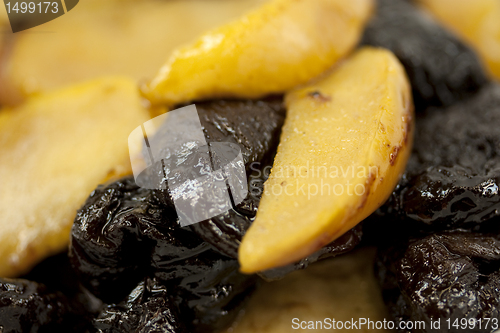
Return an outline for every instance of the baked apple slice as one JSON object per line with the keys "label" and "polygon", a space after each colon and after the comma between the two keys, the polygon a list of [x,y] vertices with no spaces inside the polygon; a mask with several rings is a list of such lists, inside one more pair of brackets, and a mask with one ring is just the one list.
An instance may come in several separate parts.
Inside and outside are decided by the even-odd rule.
{"label": "baked apple slice", "polygon": [[325,71],[341,58],[345,56],[356,46],[373,6],[373,0],[273,0],[238,20],[222,26],[203,35],[195,42],[174,52],[152,82],[144,89],[145,95],[155,103],[166,103],[172,105],[198,99],[225,97],[256,98],[275,93],[281,93],[307,81]]}
{"label": "baked apple slice", "polygon": [[243,239],[239,251],[241,270],[247,274],[292,263],[314,252],[339,237],[373,212],[389,197],[404,170],[411,150],[413,109],[411,90],[403,67],[392,53],[383,49],[363,48],[338,68],[316,82],[286,94],[287,114],[277,153],[269,179],[265,182],[264,191],[256,218]]}
{"label": "baked apple slice", "polygon": [[[128,75],[140,81],[151,80],[165,60],[176,48],[195,39],[201,34],[222,24],[231,21],[260,4],[264,0],[241,0],[237,1],[217,0],[164,1],[148,0],[86,0],[79,2],[78,6],[66,15],[40,26],[14,34],[6,34],[14,40],[9,54],[5,53],[3,70],[0,74],[0,103],[10,105],[18,103],[30,94],[42,92],[106,75]],[[0,8],[0,22],[2,12]]]}
{"label": "baked apple slice", "polygon": [[26,272],[41,259],[64,249],[69,244],[69,233],[77,210],[96,186],[107,179],[130,172],[128,137],[131,131],[149,118],[149,113],[142,105],[135,82],[126,78],[104,78],[31,98],[18,108],[3,110],[0,115],[0,277],[12,277]]}

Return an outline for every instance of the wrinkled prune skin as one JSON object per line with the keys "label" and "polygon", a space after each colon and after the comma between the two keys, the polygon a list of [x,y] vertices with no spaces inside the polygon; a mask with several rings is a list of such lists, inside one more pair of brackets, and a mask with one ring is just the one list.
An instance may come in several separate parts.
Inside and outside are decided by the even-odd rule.
{"label": "wrinkled prune skin", "polygon": [[62,332],[83,332],[87,329],[86,323],[80,316],[81,314],[80,309],[75,309],[73,304],[69,301],[67,297],[60,292],[56,292],[49,290],[45,285],[23,279],[0,279],[0,324],[2,332],[16,333],[35,332]]}
{"label": "wrinkled prune skin", "polygon": [[[95,190],[77,214],[71,235],[70,258],[84,285],[92,292],[109,304],[119,304],[146,277],[154,278],[166,287],[180,314],[180,319],[191,332],[202,332],[220,328],[232,321],[249,293],[253,290],[257,277],[240,274],[237,260],[227,256],[201,238],[188,227],[179,227],[176,211],[167,189],[153,190],[139,188],[131,176]],[[245,165],[256,162],[261,162],[274,155],[285,113],[281,98],[272,98],[266,101],[218,101],[197,103],[197,109],[207,142],[231,142],[240,145]],[[197,158],[195,150],[174,152],[173,158],[178,162],[174,166],[181,172],[197,164],[189,159]],[[210,161],[195,160],[206,164],[208,169]]]}
{"label": "wrinkled prune skin", "polygon": [[416,110],[420,110],[426,106],[447,106],[474,94],[487,80],[480,61],[475,53],[450,32],[446,30],[425,13],[408,1],[379,0],[376,14],[368,24],[362,40],[362,44],[383,47],[391,50],[398,58],[405,68],[411,83]]}
{"label": "wrinkled prune skin", "polygon": [[[197,248],[202,242],[192,238],[190,233],[184,234],[182,230],[177,230],[175,223],[175,211],[162,204],[154,191],[139,188],[132,178],[128,177],[113,183],[105,187],[100,187],[93,191],[83,207],[78,211],[72,231],[69,256],[72,264],[84,285],[93,293],[106,302],[118,302],[126,296],[150,270],[152,251],[157,243],[164,244],[169,255],[169,260],[182,259],[186,251],[188,256],[197,252]],[[168,244],[168,238],[173,242]],[[162,228],[160,232],[156,227]]]}
{"label": "wrinkled prune skin", "polygon": [[279,140],[279,135],[283,124],[286,111],[281,97],[270,97],[263,100],[217,100],[206,102],[195,102],[207,142],[228,142],[237,144],[240,148],[244,161],[248,171],[253,162],[259,165],[264,165],[264,163],[272,162]]}
{"label": "wrinkled prune skin", "polygon": [[[485,327],[486,319],[500,320],[500,240],[498,234],[484,234],[458,231],[433,234],[419,239],[413,239],[378,252],[377,275],[381,283],[384,300],[388,305],[389,312],[395,320],[425,321],[425,329],[416,332],[491,332],[497,329],[491,325]],[[465,329],[451,326],[457,319],[459,323],[463,319],[482,319],[483,323],[481,329],[477,323],[475,327],[469,326]],[[439,319],[441,323],[440,329],[432,329],[430,323]],[[448,318],[452,324],[447,323]]]}
{"label": "wrinkled prune skin", "polygon": [[[244,306],[249,297],[255,289],[257,281],[256,276],[243,275],[239,273],[239,266],[237,260],[227,260],[221,263],[216,261],[209,266],[205,272],[201,272],[194,276],[184,279],[178,283],[170,282],[170,286],[177,289],[174,301],[179,306],[181,318],[194,318],[189,326],[193,332],[218,332],[229,326],[234,321],[235,317]],[[213,281],[219,281],[217,284]]]}
{"label": "wrinkled prune skin", "polygon": [[150,332],[165,333],[187,333],[189,332],[182,322],[179,322],[179,314],[170,294],[167,292],[167,288],[156,281],[151,279],[146,279],[134,288],[126,300],[117,305],[110,305],[102,311],[98,317],[94,320],[94,325],[98,332],[107,333],[131,332],[142,333]]}
{"label": "wrinkled prune skin", "polygon": [[20,278],[32,281],[44,285],[50,290],[60,292],[70,301],[74,310],[78,311],[81,317],[92,317],[99,312],[102,306],[102,302],[91,294],[81,284],[76,273],[69,260],[67,251],[66,251],[45,259],[33,268],[25,275]]}
{"label": "wrinkled prune skin", "polygon": [[[198,255],[210,257],[212,247],[197,236],[188,228],[178,228],[176,211],[167,190],[148,190],[140,188],[130,179],[124,179],[104,188],[102,187],[93,192],[83,207],[78,211],[72,231],[70,254],[73,264],[90,290],[107,302],[119,302],[143,277],[145,272],[153,272],[163,280],[181,278],[198,273]],[[227,101],[223,100],[195,103],[207,142],[230,142],[239,144],[246,166],[272,158],[276,150],[279,134],[284,120],[285,110],[280,97],[275,97],[260,101]],[[201,160],[206,166],[200,165],[195,148],[177,150],[161,156],[169,156],[176,161],[175,167],[180,172],[173,172],[175,178],[181,173],[189,171],[196,165],[210,169],[210,161]],[[123,290],[122,294],[116,294],[115,290]],[[164,170],[166,174],[173,174],[168,170]]]}
{"label": "wrinkled prune skin", "polygon": [[[187,227],[178,226],[175,212],[157,196],[158,191],[142,189],[135,185],[133,177],[126,177],[105,187],[101,187],[94,191],[84,206],[78,213],[72,233],[70,252],[70,258],[84,285],[106,302],[111,304],[121,304],[132,289],[137,287],[146,277],[153,277],[165,287],[175,306],[172,310],[172,319],[183,323],[190,332],[204,332],[221,328],[233,320],[246,298],[254,288],[256,277],[240,274],[237,260],[226,256],[204,241]],[[107,310],[99,318],[106,318],[106,313],[118,313],[125,318],[143,318],[142,311],[150,305],[134,308],[130,314],[128,308],[118,305]],[[108,330],[120,332],[122,328],[111,326],[119,322],[109,322]],[[174,313],[180,313],[178,317],[174,318]]]}
{"label": "wrinkled prune skin", "polygon": [[[214,207],[223,207],[227,205],[225,197],[218,196],[213,194],[212,178],[204,176],[215,170],[219,170],[223,166],[231,168],[237,167],[234,172],[228,171],[232,178],[232,185],[243,188],[247,180],[240,167],[232,163],[232,156],[226,163],[213,145],[223,142],[239,149],[247,172],[252,165],[261,168],[266,163],[271,164],[279,141],[279,136],[286,112],[281,97],[270,97],[262,100],[220,100],[197,102],[195,103],[205,140],[210,145],[210,149],[198,140],[195,136],[191,137],[182,129],[176,130],[171,129],[172,124],[166,122],[157,132],[153,140],[156,148],[150,153],[154,156],[165,156],[163,160],[155,163],[139,176],[142,182],[149,184],[158,184],[157,188],[164,189],[158,193],[164,196],[164,203],[169,204],[172,200],[181,199],[185,196],[185,190],[195,187],[199,190],[194,195],[199,197],[189,203],[196,202],[196,206],[179,212],[183,221],[197,222],[206,218],[202,213],[208,211]],[[188,196],[193,198],[193,193]]]}
{"label": "wrinkled prune skin", "polygon": [[212,218],[190,226],[194,232],[207,242],[211,244],[221,252],[232,258],[237,258],[239,246],[244,235],[252,223],[255,217],[259,201],[259,199],[249,195],[243,202],[232,209],[224,213]]}
{"label": "wrinkled prune skin", "polygon": [[248,180],[248,185],[249,193],[243,201],[228,211],[209,219],[196,224],[191,225],[191,229],[207,242],[216,248],[221,252],[232,258],[238,259],[238,249],[244,235],[251,225],[255,218],[263,191],[265,179],[269,176],[265,172],[266,165],[273,165],[269,163],[254,164],[249,167],[253,170],[249,175]]}
{"label": "wrinkled prune skin", "polygon": [[417,117],[413,151],[407,166],[407,171],[386,204],[381,207],[365,224],[365,234],[385,237],[378,230],[390,231],[393,235],[406,233],[411,234],[461,228],[472,230],[486,229],[493,219],[500,215],[500,132],[497,127],[500,122],[500,86],[495,83],[485,87],[475,96],[463,102],[444,109],[431,109]]}

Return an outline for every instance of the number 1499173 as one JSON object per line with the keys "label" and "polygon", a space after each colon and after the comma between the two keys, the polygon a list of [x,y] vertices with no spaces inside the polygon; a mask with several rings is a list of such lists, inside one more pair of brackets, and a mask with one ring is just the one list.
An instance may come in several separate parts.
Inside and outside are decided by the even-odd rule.
{"label": "number 1499173", "polygon": [[9,2],[5,4],[8,14],[13,13],[38,13],[36,14],[48,13],[50,12],[55,14],[59,12],[60,8],[58,2],[37,2],[39,3],[31,2]]}

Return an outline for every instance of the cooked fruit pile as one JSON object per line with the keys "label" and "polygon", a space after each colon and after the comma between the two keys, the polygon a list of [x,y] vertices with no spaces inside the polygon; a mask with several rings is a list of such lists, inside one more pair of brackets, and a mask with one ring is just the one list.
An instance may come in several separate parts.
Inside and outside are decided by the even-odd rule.
{"label": "cooked fruit pile", "polygon": [[[456,12],[449,0],[274,0],[159,2],[149,0],[88,1],[69,14],[44,26],[62,33],[0,36],[0,148],[0,332],[221,332],[235,322],[254,290],[267,281],[278,280],[317,261],[341,255],[361,246],[375,246],[378,250],[375,269],[390,318],[396,321],[424,321],[429,333],[431,321],[460,321],[461,326],[443,327],[442,332],[463,332],[462,318],[500,320],[498,293],[500,286],[500,130],[500,86],[493,78],[498,76],[498,17],[500,6],[495,0],[456,1]],[[141,188],[131,176],[135,153],[147,154],[151,141],[137,144],[127,140],[130,133],[154,116],[195,103],[206,143],[231,143],[240,148],[246,177],[237,180],[240,185],[248,184],[248,196],[240,203],[232,201],[230,210],[189,226],[181,226],[169,184],[176,183],[176,196],[190,197],[200,183],[190,177],[193,167],[202,172],[216,168],[215,155],[202,155],[194,141],[171,147],[165,140],[183,141],[183,134],[162,136],[161,131],[149,138],[164,143],[163,158],[141,176],[160,178],[160,189]],[[197,21],[178,34],[171,30],[189,17]],[[491,332],[500,327],[491,326],[466,326],[467,331]],[[90,25],[89,14],[110,18]],[[130,77],[94,77],[119,73]],[[67,20],[74,13],[72,26],[66,32]],[[208,212],[212,207],[196,206]]]}

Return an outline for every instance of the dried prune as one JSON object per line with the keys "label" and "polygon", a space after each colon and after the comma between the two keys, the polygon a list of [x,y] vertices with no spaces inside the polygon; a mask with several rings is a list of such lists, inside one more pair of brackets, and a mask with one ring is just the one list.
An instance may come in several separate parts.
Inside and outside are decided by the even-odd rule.
{"label": "dried prune", "polygon": [[23,279],[0,279],[0,327],[2,332],[16,333],[33,332],[83,332],[87,329],[85,320],[81,318],[79,309],[75,309],[73,304],[60,292],[56,292],[49,290],[45,285]]}
{"label": "dried prune", "polygon": [[189,332],[182,322],[179,321],[179,315],[171,297],[166,288],[154,280],[147,279],[134,288],[126,300],[116,305],[110,305],[105,308],[94,321],[94,325],[97,330],[102,333],[121,332],[131,332],[144,333],[149,332],[178,333]]}
{"label": "dried prune", "polygon": [[[207,329],[221,328],[232,320],[240,308],[242,302],[251,291],[256,280],[254,276],[243,275],[238,272],[239,266],[237,260],[226,256],[204,241],[187,227],[178,226],[175,213],[170,205],[166,205],[156,195],[158,191],[141,189],[134,182],[133,177],[129,177],[95,190],[83,208],[78,212],[72,234],[70,257],[82,281],[90,290],[108,303],[119,304],[140,281],[149,276],[154,277],[166,287],[175,307],[170,309],[174,313],[178,308],[182,315],[179,320],[192,332],[202,332]],[[142,312],[142,307],[129,313],[124,310],[123,316],[130,316],[137,311]]]}
{"label": "dried prune", "polygon": [[243,237],[255,218],[260,200],[263,190],[264,182],[267,176],[265,170],[268,165],[267,163],[256,162],[258,163],[251,163],[252,172],[248,178],[249,194],[241,203],[224,213],[191,226],[192,230],[197,233],[200,237],[226,255],[233,258],[238,258],[238,249]]}
{"label": "dried prune", "polygon": [[216,100],[208,102],[197,102],[196,105],[205,136],[208,142],[229,142],[237,144],[241,149],[243,159],[248,170],[253,162],[257,162],[261,165],[272,160],[276,150],[279,140],[279,136],[286,112],[281,97],[271,97],[263,100]]}
{"label": "dried prune", "polygon": [[82,326],[87,327],[92,318],[101,310],[103,303],[82,286],[69,260],[67,251],[50,257],[39,263],[27,274],[20,278],[35,282],[45,286],[53,293],[62,293],[70,303],[72,312],[81,320]]}
{"label": "dried prune", "polygon": [[[178,228],[176,211],[167,190],[150,191],[138,188],[133,181],[125,179],[93,192],[82,209],[78,212],[72,231],[71,255],[73,264],[81,274],[85,284],[95,293],[105,300],[117,302],[140,281],[144,273],[152,270],[162,275],[162,279],[180,278],[197,273],[197,258],[192,265],[187,259],[210,250],[211,246],[204,242],[187,228]],[[217,101],[197,103],[198,112],[207,142],[231,142],[240,145],[245,164],[260,162],[273,155],[277,145],[277,140],[284,118],[284,110],[281,99],[277,97],[262,101]],[[175,167],[180,173],[189,171],[195,165],[200,165],[199,161],[190,161],[198,157],[193,152],[189,153],[185,150],[175,151],[171,157],[177,160]],[[210,168],[210,161],[202,160],[206,167]],[[178,173],[173,171],[174,177],[178,177]],[[122,294],[113,294],[121,290]]]}
{"label": "dried prune", "polygon": [[[164,235],[152,228],[155,224],[170,231],[168,222],[171,221],[170,228],[174,222],[169,216],[162,216],[169,210],[160,206],[154,192],[138,188],[132,178],[125,178],[106,187],[100,187],[93,192],[83,207],[78,212],[72,229],[70,250],[69,255],[73,266],[78,273],[81,281],[92,292],[99,297],[108,302],[119,301],[141,280],[150,263],[151,252],[154,240],[150,240],[142,234]],[[175,244],[172,249],[171,256],[182,256],[182,250],[176,251]]]}
{"label": "dried prune", "polygon": [[475,93],[481,86],[487,82],[486,76],[477,55],[456,37],[442,27],[429,16],[408,1],[380,0],[378,4],[377,12],[366,28],[362,42],[363,44],[384,47],[390,49],[399,59],[404,66],[411,82],[416,109],[420,110],[423,106],[434,105],[450,105]]}
{"label": "dried prune", "polygon": [[[71,260],[84,284],[94,293],[107,302],[113,304],[120,303],[133,288],[145,277],[154,277],[167,287],[176,307],[182,312],[182,321],[192,332],[222,327],[231,321],[255,283],[255,277],[238,274],[238,261],[221,253],[213,246],[202,239],[188,227],[179,227],[176,210],[167,190],[150,190],[141,188],[129,177],[95,190],[77,215],[72,231],[70,254]],[[208,142],[231,142],[240,145],[245,164],[263,161],[274,154],[285,111],[279,98],[273,98],[267,101],[220,101],[197,103],[198,113]],[[173,157],[179,157],[175,166],[181,172],[195,165],[188,159],[197,158],[195,152],[175,151]],[[196,160],[209,166],[210,160]]]}
{"label": "dried prune", "polygon": [[[434,234],[389,248],[379,253],[377,268],[383,291],[384,301],[388,304],[389,312],[397,320],[414,321],[422,321],[426,324],[413,332],[491,332],[499,328],[500,312],[500,240],[498,234],[484,234],[458,231]],[[431,320],[436,323],[439,319],[440,327],[431,327]],[[479,325],[478,319],[482,319],[482,326]]]}
{"label": "dried prune", "polygon": [[[417,116],[414,149],[407,167],[407,171],[402,180],[388,201],[372,218],[379,217],[377,222],[392,224],[383,229],[388,230],[415,232],[442,230],[461,228],[471,229],[486,228],[495,216],[500,216],[500,132],[497,127],[500,122],[500,85],[492,84],[485,87],[475,96],[459,104],[443,109],[432,109]],[[376,230],[366,231],[368,235]]]}
{"label": "dried prune", "polygon": [[254,290],[257,281],[255,276],[244,275],[239,273],[239,266],[237,260],[228,260],[224,261],[214,262],[210,265],[206,265],[206,271],[186,278],[179,282],[170,281],[167,285],[177,289],[174,300],[179,307],[181,316],[187,322],[191,332],[201,332],[220,331],[231,324],[235,317],[245,304],[251,294]]}

